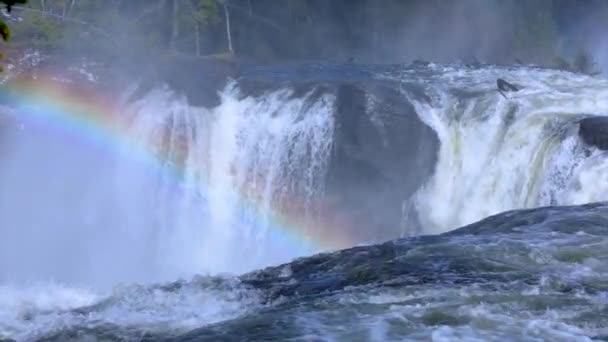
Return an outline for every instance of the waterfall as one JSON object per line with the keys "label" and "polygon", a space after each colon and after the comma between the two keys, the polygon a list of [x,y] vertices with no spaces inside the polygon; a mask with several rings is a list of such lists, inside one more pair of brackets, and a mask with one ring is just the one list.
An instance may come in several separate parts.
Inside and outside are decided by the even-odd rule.
{"label": "waterfall", "polygon": [[154,163],[136,161],[131,146],[121,145],[111,150],[95,149],[79,142],[67,141],[51,128],[26,123],[25,128],[10,139],[10,153],[3,156],[0,214],[3,218],[2,235],[0,242],[0,279],[20,281],[51,280],[101,286],[122,282],[167,280],[204,273],[240,273],[319,251],[319,246],[314,244],[314,220],[316,199],[323,194],[323,182],[332,145],[333,127],[333,96],[313,93],[296,96],[286,88],[255,97],[243,96],[233,83],[222,92],[220,105],[215,108],[191,107],[185,98],[166,88],[155,89],[123,108],[129,137],[154,151]]}
{"label": "waterfall", "polygon": [[[62,92],[57,80],[35,80],[45,96],[30,97],[28,82],[16,96],[2,93],[0,116],[0,340],[57,340],[91,338],[148,339],[235,337],[359,336],[363,329],[380,327],[380,335],[415,334],[437,328],[447,332],[474,327],[471,319],[506,327],[496,337],[520,329],[523,337],[540,336],[538,321],[562,335],[578,318],[601,311],[604,277],[601,268],[605,242],[605,204],[565,208],[552,206],[608,201],[608,153],[583,142],[579,123],[582,118],[608,115],[608,80],[562,72],[524,67],[470,67],[430,64],[405,67],[315,66],[309,69],[258,70],[258,78],[245,76],[220,91],[218,105],[200,108],[169,86],[123,93],[123,101],[112,99],[105,102]],[[540,206],[553,207],[503,214],[450,234],[409,238],[409,236],[443,233],[503,211]],[[495,91],[498,76],[522,88],[503,97]],[[509,301],[496,304],[496,288],[508,288]],[[399,321],[393,318],[396,305],[403,307]],[[437,316],[438,303],[444,305],[446,315]],[[368,246],[401,236],[406,239]],[[336,248],[366,245],[331,253]],[[370,304],[377,306],[377,313],[369,315]],[[574,317],[569,303],[580,309]],[[289,261],[324,251],[329,253]],[[575,302],[563,296],[576,295]]]}
{"label": "waterfall", "polygon": [[[437,165],[431,178],[415,195],[416,210],[424,233],[438,233],[450,230],[507,210],[553,205],[581,204],[608,199],[607,177],[603,172],[608,166],[608,160],[603,152],[583,144],[578,136],[578,120],[587,115],[608,115],[605,81],[551,71],[538,71],[533,74],[515,70],[485,69],[466,75],[460,70],[449,70],[427,88],[428,97],[423,100],[408,95],[422,121],[434,129],[440,141]],[[506,74],[512,80],[525,85],[524,89],[505,98],[495,91],[495,79]]]}
{"label": "waterfall", "polygon": [[[291,84],[233,82],[221,91],[219,105],[208,108],[192,106],[186,98],[166,87],[158,87],[122,105],[116,114],[125,128],[124,134],[155,156],[141,159],[129,144],[99,146],[71,136],[46,123],[19,119],[24,129],[17,129],[2,138],[0,178],[0,215],[3,219],[0,244],[0,281],[54,280],[110,287],[118,282],[143,282],[169,280],[196,274],[241,273],[325,250],[330,239],[340,248],[416,234],[441,233],[506,210],[552,205],[577,204],[607,200],[606,153],[584,144],[578,135],[578,121],[585,116],[608,114],[606,80],[547,70],[489,67],[477,70],[432,65],[423,71],[416,68],[369,73],[369,83],[349,80],[328,84],[325,79]],[[504,98],[494,90],[498,76],[521,85],[523,89]]]}

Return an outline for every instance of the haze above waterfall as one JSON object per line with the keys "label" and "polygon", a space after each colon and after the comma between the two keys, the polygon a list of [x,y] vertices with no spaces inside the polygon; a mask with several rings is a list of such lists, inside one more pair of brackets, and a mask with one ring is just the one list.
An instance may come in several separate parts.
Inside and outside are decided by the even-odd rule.
{"label": "haze above waterfall", "polygon": [[[226,87],[216,108],[192,107],[185,98],[166,88],[155,89],[119,107],[128,123],[126,134],[152,150],[156,159],[151,165],[134,158],[129,146],[96,143],[59,125],[52,127],[37,121],[30,113],[47,109],[26,103],[16,108],[13,119],[22,126],[6,139],[1,193],[4,239],[0,242],[6,278],[18,281],[52,280],[106,287],[121,282],[165,280],[202,273],[240,273],[321,251],[357,244],[366,244],[404,236],[444,232],[506,210],[551,205],[578,204],[604,200],[602,171],[606,167],[602,153],[582,144],[576,133],[576,121],[588,114],[602,115],[608,111],[604,80],[545,70],[488,67],[472,71],[455,66],[436,65],[424,67],[361,68],[359,79],[399,87],[397,108],[381,109],[378,105],[387,94],[362,87],[363,113],[371,118],[367,133],[348,126],[341,114],[349,98],[339,84],[332,86],[323,83],[295,92],[289,84],[249,95],[235,82]],[[365,147],[356,141],[373,132],[381,142],[378,152],[404,161],[404,172],[378,194],[360,182],[372,182],[370,171],[381,181],[391,171],[390,166],[363,159],[344,170],[342,164],[362,158]],[[412,148],[389,150],[387,125],[400,125],[417,119],[435,132],[413,143],[422,146],[438,139],[438,151]],[[526,88],[506,100],[494,90],[493,79],[503,75]],[[347,69],[327,67],[307,72],[307,83],[330,72],[351,79]],[[260,69],[244,79],[245,89],[250,87]],[[366,214],[355,220],[347,220],[361,210]],[[419,180],[406,187],[416,174]],[[422,173],[421,164],[432,167]],[[387,207],[389,197],[397,201]]]}
{"label": "haze above waterfall", "polygon": [[[2,61],[6,71],[0,75],[0,340],[32,341],[353,340],[574,340],[605,339],[608,333],[604,320],[608,279],[608,177],[608,82],[603,76],[606,2],[555,0],[522,1],[350,0],[223,0],[93,0],[59,1],[33,1],[5,15],[15,36]],[[517,91],[498,93],[497,78],[516,85]]]}
{"label": "haze above waterfall", "polygon": [[[1,245],[3,268],[7,276],[16,280],[52,280],[101,285],[124,281],[168,280],[205,272],[222,272],[237,273],[311,253],[317,246],[307,246],[305,240],[291,239],[285,229],[302,229],[306,227],[282,227],[274,220],[272,207],[280,200],[291,201],[296,192],[301,192],[302,210],[312,210],[316,193],[320,190],[332,138],[331,96],[308,101],[306,97],[290,99],[287,89],[263,98],[239,98],[235,86],[225,89],[222,105],[213,109],[191,107],[179,96],[166,89],[154,90],[123,110],[133,113],[127,133],[143,144],[157,149],[158,165],[150,165],[134,159],[129,146],[100,146],[90,142],[78,132],[69,132],[63,127],[46,127],[35,121],[28,112],[47,109],[22,107],[16,110],[25,118],[22,129],[10,135],[2,171],[2,195],[3,237]],[[57,269],[56,265],[72,265]]]}

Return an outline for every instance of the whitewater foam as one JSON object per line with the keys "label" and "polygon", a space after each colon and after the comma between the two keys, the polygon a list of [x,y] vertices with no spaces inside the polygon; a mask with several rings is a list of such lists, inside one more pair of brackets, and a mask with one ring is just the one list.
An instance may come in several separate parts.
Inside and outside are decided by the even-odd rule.
{"label": "whitewater foam", "polygon": [[[239,273],[319,251],[311,236],[320,235],[315,224],[299,226],[295,238],[286,233],[274,214],[314,216],[318,199],[322,197],[335,126],[333,95],[310,93],[296,95],[288,88],[248,98],[233,84],[224,90],[219,108],[196,108],[167,88],[156,89],[129,106],[130,135],[155,147],[164,164],[154,168],[132,162],[127,148],[118,155],[95,154],[80,145],[68,146],[30,128],[15,136],[14,146],[0,172],[0,214],[10,225],[1,225],[0,256],[0,336],[25,340],[82,327],[101,330],[117,327],[161,334],[175,334],[241,316],[264,305],[260,293],[244,288],[234,279],[205,277],[161,285],[149,284],[204,273]],[[608,199],[607,160],[605,152],[583,145],[577,135],[577,120],[585,115],[608,114],[608,82],[604,80],[554,71],[491,68],[476,70],[430,65],[441,71],[421,78],[407,71],[403,74],[426,86],[427,100],[405,92],[423,122],[435,130],[441,143],[436,170],[412,201],[424,233],[443,232],[505,210],[546,205],[583,203]],[[404,333],[435,339],[499,339],[514,335],[532,339],[544,337],[566,340],[586,340],[584,329],[574,326],[567,311],[536,313],[532,299],[548,307],[542,296],[568,286],[568,282],[603,281],[602,258],[587,251],[606,247],[577,234],[575,252],[568,249],[570,235],[561,242],[558,231],[537,238],[538,226],[521,241],[506,238],[474,240],[453,237],[454,246],[440,246],[445,259],[475,252],[487,257],[507,251],[522,251],[502,258],[523,269],[530,264],[548,266],[540,285],[513,290],[510,306],[504,306],[496,292],[475,293],[427,284],[399,293],[382,289],[375,293],[344,294],[334,302],[320,298],[314,313],[300,315],[295,307],[298,322],[311,338],[336,339],[357,334],[378,340]],[[525,87],[506,100],[494,91],[494,81],[499,76]],[[418,257],[416,265],[434,256],[433,251],[420,245],[403,252],[402,258]],[[297,285],[295,268],[284,267],[279,275],[282,286]],[[585,305],[606,305],[606,296],[583,294]],[[358,331],[340,320],[349,315],[357,317]],[[345,309],[338,314],[318,309],[327,304]],[[442,319],[455,320],[451,327],[436,327]],[[444,317],[433,314],[440,309],[450,313]],[[31,216],[32,207],[44,209]],[[447,264],[430,267],[434,272]],[[480,298],[497,303],[479,303]],[[602,332],[598,326],[589,331]]]}
{"label": "whitewater foam", "polygon": [[222,94],[222,103],[216,108],[209,109],[190,106],[185,98],[164,87],[154,89],[138,100],[124,105],[121,111],[129,138],[141,146],[151,147],[156,158],[134,158],[133,145],[119,144],[118,151],[73,141],[62,129],[32,120],[24,122],[26,130],[11,133],[0,173],[0,215],[3,219],[0,243],[0,280],[15,282],[48,281],[108,288],[123,282],[168,281],[197,274],[240,273],[319,251],[318,236],[324,232],[312,224],[318,197],[323,193],[323,183],[333,139],[333,96],[309,93],[294,97],[291,90],[285,89],[255,97],[243,96],[233,83]]}
{"label": "whitewater foam", "polygon": [[[113,326],[132,327],[141,332],[157,333],[169,335],[183,333],[201,326],[237,317],[260,306],[260,299],[256,292],[240,288],[237,280],[199,277],[187,282],[185,281],[162,285],[131,285],[118,287],[109,292],[99,292],[77,287],[45,283],[36,285],[18,286],[0,285],[0,338],[7,337],[18,340],[29,340],[61,334],[63,330],[76,326],[89,329],[102,331]],[[128,329],[125,329],[123,338],[128,340],[135,337],[128,335]]]}
{"label": "whitewater foam", "polygon": [[[549,205],[581,204],[596,201],[608,200],[608,187],[604,187],[603,177],[601,172],[608,166],[608,159],[593,148],[585,147],[577,136],[578,120],[588,115],[608,115],[608,84],[606,80],[548,70],[535,71],[503,68],[492,68],[470,71],[447,67],[427,86],[428,101],[406,94],[414,105],[421,120],[435,130],[441,145],[434,174],[415,196],[416,208],[424,233],[441,233],[471,223],[488,216],[508,210]],[[495,79],[502,76],[524,87],[520,92],[510,94],[507,100],[495,90]]]}

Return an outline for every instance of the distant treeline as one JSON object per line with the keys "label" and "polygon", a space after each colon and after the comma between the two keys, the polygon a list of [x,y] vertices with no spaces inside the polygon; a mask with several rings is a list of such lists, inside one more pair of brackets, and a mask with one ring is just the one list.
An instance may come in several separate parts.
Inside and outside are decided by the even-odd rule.
{"label": "distant treeline", "polygon": [[603,31],[608,18],[608,1],[600,0],[573,1],[569,0],[353,0],[61,0],[30,0],[29,4],[13,13],[13,46],[71,53],[89,52],[114,58],[141,58],[170,53],[198,56],[210,55],[262,62],[317,60],[342,61],[350,60],[374,63],[405,62],[417,59],[436,61],[460,61],[468,63],[523,63],[550,64],[572,68],[577,63],[589,68],[593,63],[593,39]]}

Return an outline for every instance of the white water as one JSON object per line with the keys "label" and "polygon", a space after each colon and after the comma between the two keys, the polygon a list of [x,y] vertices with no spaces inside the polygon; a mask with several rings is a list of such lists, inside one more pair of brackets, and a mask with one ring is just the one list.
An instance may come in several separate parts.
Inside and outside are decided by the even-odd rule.
{"label": "white water", "polygon": [[[58,332],[67,327],[79,326],[93,328],[106,325],[130,326],[153,333],[183,333],[201,326],[237,317],[249,311],[260,307],[260,296],[253,291],[240,289],[237,281],[227,280],[217,284],[214,279],[195,278],[194,281],[181,283],[178,289],[134,285],[118,287],[112,291],[102,292],[80,287],[72,287],[53,283],[33,284],[25,287],[21,286],[0,285],[0,336],[26,341]],[[125,336],[126,340],[133,339]]]}
{"label": "white water", "polygon": [[285,231],[307,227],[283,227],[270,216],[292,201],[299,201],[306,208],[313,210],[312,200],[323,192],[322,183],[331,145],[333,132],[332,99],[327,96],[313,99],[308,97],[292,98],[287,90],[269,94],[260,98],[242,98],[235,87],[229,87],[222,96],[222,105],[212,110],[190,107],[185,100],[166,89],[155,90],[128,108],[130,127],[127,134],[147,146],[154,146],[163,164],[137,161],[130,146],[123,146],[117,155],[114,147],[99,151],[84,142],[77,146],[79,137],[69,139],[52,129],[28,127],[12,140],[11,153],[4,158],[0,212],[2,219],[0,250],[1,279],[7,277],[28,281],[46,279],[63,282],[109,285],[125,281],[173,280],[177,277],[205,273],[238,273],[288,260],[314,251],[316,246],[306,244],[302,237],[291,238]]}
{"label": "white water", "polygon": [[292,200],[314,215],[314,199],[323,192],[322,182],[332,143],[333,125],[333,99],[329,96],[292,98],[288,90],[271,93],[259,98],[242,97],[233,85],[224,90],[220,107],[209,109],[190,107],[185,99],[164,88],[154,90],[124,110],[130,115],[128,135],[148,146],[155,146],[161,163],[152,164],[136,157],[130,146],[94,145],[78,134],[30,120],[25,111],[45,108],[21,108],[16,111],[22,118],[23,130],[17,130],[2,141],[0,176],[0,336],[22,338],[77,323],[83,318],[66,311],[112,298],[123,304],[95,313],[98,323],[116,323],[173,328],[194,326],[236,316],[248,307],[235,301],[224,302],[213,292],[196,285],[176,293],[152,293],[146,287],[129,294],[109,292],[115,285],[171,281],[198,274],[239,273],[282,262],[317,251],[317,246],[305,243],[305,231],[295,238],[284,232],[307,227],[284,227],[271,216],[275,212],[287,214]]}
{"label": "white water", "polygon": [[[0,309],[0,336],[24,339],[68,326],[114,324],[149,328],[154,331],[185,330],[240,315],[260,304],[256,293],[242,293],[239,289],[202,286],[196,281],[177,291],[162,291],[148,285],[111,288],[120,283],[144,283],[173,280],[202,273],[238,273],[315,252],[317,247],[285,235],[268,214],[272,209],[289,213],[291,204],[313,212],[315,199],[323,193],[322,183],[332,143],[333,121],[333,97],[290,98],[288,90],[270,93],[256,99],[240,97],[235,87],[229,87],[222,95],[222,104],[215,109],[196,108],[166,89],[157,89],[130,106],[130,135],[157,147],[159,155],[180,165],[158,169],[133,161],[132,151],[100,150],[47,128],[26,126],[3,152],[0,173]],[[606,156],[595,150],[587,158],[576,135],[576,125],[572,123],[582,113],[601,115],[608,113],[608,82],[556,72],[541,72],[492,70],[465,72],[449,69],[428,86],[433,103],[414,102],[421,118],[437,131],[442,144],[435,174],[416,195],[416,205],[426,233],[442,232],[504,210],[548,204],[572,204],[607,199]],[[506,101],[493,90],[497,76],[526,85],[526,89]],[[483,93],[460,102],[443,85]],[[91,305],[100,306],[87,315],[79,315],[70,310]],[[297,204],[289,203],[294,195],[300,199]],[[165,171],[179,169],[178,175]]]}
{"label": "white water", "polygon": [[[599,151],[592,147],[590,156],[586,156],[583,145],[577,135],[578,127],[577,121],[583,114],[608,115],[608,81],[554,71],[539,71],[532,73],[527,70],[488,69],[466,72],[461,69],[446,68],[426,89],[432,103],[411,99],[421,119],[436,131],[441,145],[434,174],[426,185],[415,196],[416,207],[424,233],[438,233],[448,231],[503,211],[549,205],[581,204],[608,199],[608,159]],[[496,91],[495,81],[499,76],[526,87],[518,93],[508,94],[509,99],[504,98]],[[466,98],[453,95],[451,89],[469,91],[477,94]]]}

